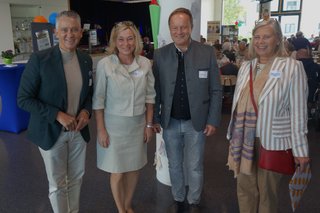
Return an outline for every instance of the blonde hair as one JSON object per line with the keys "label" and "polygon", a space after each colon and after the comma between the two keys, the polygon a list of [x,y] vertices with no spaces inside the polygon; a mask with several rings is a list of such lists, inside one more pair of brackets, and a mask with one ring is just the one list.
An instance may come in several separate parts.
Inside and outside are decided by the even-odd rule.
{"label": "blonde hair", "polygon": [[130,29],[133,34],[134,34],[135,42],[135,49],[133,53],[134,56],[137,56],[141,54],[143,46],[141,36],[138,30],[134,24],[130,21],[121,21],[123,22],[116,23],[112,29],[110,37],[109,44],[108,52],[112,54],[118,54],[119,52],[119,51],[116,46],[116,40],[120,32],[124,31],[125,30]]}
{"label": "blonde hair", "polygon": [[[288,56],[284,43],[283,39],[283,35],[281,29],[281,27],[279,23],[276,19],[271,18],[268,20],[259,20],[256,24],[252,32],[252,37],[254,37],[255,33],[259,28],[270,25],[272,28],[275,35],[276,36],[279,43],[276,47],[275,51],[275,56],[281,57],[285,57]],[[255,39],[251,39],[249,46],[248,53],[249,59],[257,58],[258,57],[255,51],[253,41]]]}

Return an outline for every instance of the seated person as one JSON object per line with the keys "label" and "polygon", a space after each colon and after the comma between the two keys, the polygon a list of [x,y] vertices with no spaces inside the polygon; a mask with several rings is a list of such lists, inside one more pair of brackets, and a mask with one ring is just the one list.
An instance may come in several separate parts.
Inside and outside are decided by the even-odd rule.
{"label": "seated person", "polygon": [[306,39],[301,31],[298,31],[296,34],[296,38],[292,40],[292,43],[295,48],[296,52],[297,51],[301,49],[308,49],[310,51],[312,48],[310,43],[308,39]]}
{"label": "seated person", "polygon": [[248,49],[245,42],[243,41],[242,40],[239,44],[239,49],[236,53],[235,51],[236,63],[238,67],[240,67],[243,61],[248,60],[249,60],[248,53]]}
{"label": "seated person", "polygon": [[153,59],[154,46],[153,45],[150,41],[149,37],[148,36],[144,36],[146,37],[143,37],[143,55],[149,59]]}
{"label": "seated person", "polygon": [[222,66],[220,68],[221,75],[233,75],[237,76],[238,72],[238,68],[237,65],[236,65],[232,63],[227,61],[226,63],[222,64]]}
{"label": "seated person", "polygon": [[229,57],[227,58],[231,61],[229,62],[235,63],[236,61],[236,57],[234,52],[232,51],[226,50],[222,52],[224,53],[223,54],[227,57]]}
{"label": "seated person", "polygon": [[313,98],[314,95],[320,81],[320,66],[314,62],[312,58],[308,49],[299,49],[296,54],[296,59],[302,62],[308,79],[309,92],[308,101],[310,103],[314,103]]}

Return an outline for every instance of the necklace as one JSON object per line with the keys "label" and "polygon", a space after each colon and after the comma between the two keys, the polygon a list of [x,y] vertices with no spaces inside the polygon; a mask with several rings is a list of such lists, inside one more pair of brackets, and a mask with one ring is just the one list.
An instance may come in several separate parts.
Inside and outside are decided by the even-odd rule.
{"label": "necklace", "polygon": [[257,63],[256,67],[257,71],[257,72],[261,71],[260,63]]}

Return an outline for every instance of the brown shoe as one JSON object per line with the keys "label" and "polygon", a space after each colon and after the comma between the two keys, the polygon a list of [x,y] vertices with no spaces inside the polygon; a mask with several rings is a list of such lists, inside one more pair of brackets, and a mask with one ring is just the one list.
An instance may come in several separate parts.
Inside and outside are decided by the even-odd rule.
{"label": "brown shoe", "polygon": [[198,204],[189,204],[189,212],[192,213],[201,213],[200,205]]}
{"label": "brown shoe", "polygon": [[168,209],[167,213],[183,213],[184,211],[184,202],[175,201]]}

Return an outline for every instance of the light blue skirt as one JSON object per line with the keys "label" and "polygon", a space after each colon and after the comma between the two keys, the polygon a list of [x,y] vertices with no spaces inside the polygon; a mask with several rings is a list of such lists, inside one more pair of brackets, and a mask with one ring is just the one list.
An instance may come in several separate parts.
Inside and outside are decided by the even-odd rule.
{"label": "light blue skirt", "polygon": [[130,117],[105,114],[105,124],[107,131],[109,135],[110,143],[108,148],[103,148],[97,141],[97,167],[102,170],[112,173],[121,173],[138,170],[145,166],[147,162],[147,146],[143,140],[144,136],[145,120],[145,116],[144,114],[136,116]]}

